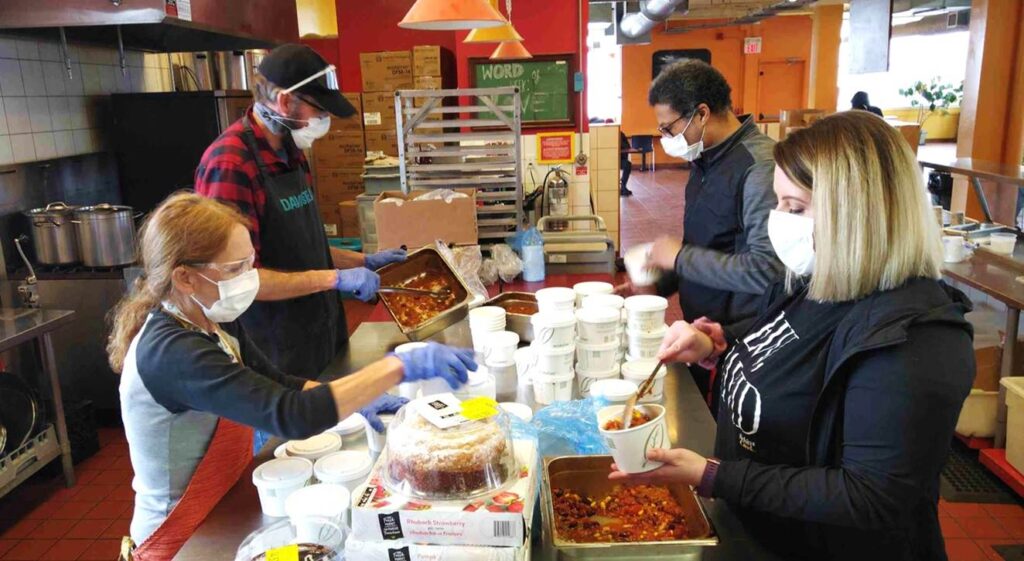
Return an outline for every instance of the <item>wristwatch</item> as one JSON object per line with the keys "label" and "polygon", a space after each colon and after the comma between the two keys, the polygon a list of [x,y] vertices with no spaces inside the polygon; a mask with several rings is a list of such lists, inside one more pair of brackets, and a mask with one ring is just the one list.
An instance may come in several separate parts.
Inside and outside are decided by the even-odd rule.
{"label": "wristwatch", "polygon": [[705,469],[703,473],[699,484],[696,489],[696,492],[700,497],[711,498],[716,475],[721,462],[716,458],[708,458]]}

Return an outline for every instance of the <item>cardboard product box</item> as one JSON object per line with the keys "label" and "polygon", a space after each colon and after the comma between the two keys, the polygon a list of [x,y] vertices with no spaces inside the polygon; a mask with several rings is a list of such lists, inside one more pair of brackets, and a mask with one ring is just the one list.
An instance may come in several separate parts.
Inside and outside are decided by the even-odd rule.
{"label": "cardboard product box", "polygon": [[412,51],[413,76],[439,76],[442,72],[442,48],[439,46],[415,46]]}
{"label": "cardboard product box", "polygon": [[413,84],[413,74],[412,55],[410,51],[385,51],[387,52],[360,53],[360,65],[363,89],[364,92],[392,92],[399,89],[410,89]]}
{"label": "cardboard product box", "polygon": [[364,94],[363,99],[363,125],[366,131],[392,130],[396,130],[395,96],[393,92],[369,92]]}
{"label": "cardboard product box", "polygon": [[[523,548],[530,540],[530,528],[528,518],[532,516],[537,498],[539,464],[535,444],[530,440],[515,440],[513,444],[520,475],[518,481],[500,492],[481,498],[463,501],[424,501],[391,494],[383,484],[381,479],[386,453],[379,458],[367,482],[354,490],[351,515],[352,529],[349,541],[401,544],[405,542],[446,546],[487,546],[503,548]],[[391,247],[382,239],[379,247]],[[360,557],[360,559],[376,559],[380,557]],[[483,556],[470,559],[488,559]],[[454,557],[439,557],[446,560]]]}
{"label": "cardboard product box", "polygon": [[[476,219],[476,189],[453,189],[467,196],[446,202],[440,199],[426,200],[414,200],[419,196],[432,191],[417,191],[407,194],[397,191],[386,191],[380,194],[373,203],[373,212],[377,225],[377,235],[381,247],[421,247],[440,239],[448,243],[475,244],[479,242]],[[387,199],[397,199],[403,202],[399,204]]]}
{"label": "cardboard product box", "polygon": [[337,237],[339,234],[339,228],[337,211],[335,207],[321,207],[320,214],[324,224],[325,234],[329,237]]}
{"label": "cardboard product box", "polygon": [[360,230],[358,208],[358,204],[356,200],[342,202],[338,204],[337,209],[339,220],[339,236],[346,238],[356,238],[360,237]]}
{"label": "cardboard product box", "polygon": [[362,130],[363,125],[362,94],[355,92],[341,94],[353,105],[357,113],[347,118],[341,118],[334,116],[329,117],[331,120],[330,131]]}
{"label": "cardboard product box", "polygon": [[393,542],[377,542],[361,541],[349,538],[346,542],[345,553],[347,561],[393,561],[397,560],[408,561],[527,561],[530,557],[530,542],[521,547],[505,547],[422,545],[405,541]]}
{"label": "cardboard product box", "polygon": [[336,212],[338,203],[346,201],[353,201],[363,192],[363,180],[361,176],[361,168],[318,168],[316,175],[317,198],[321,207],[330,207],[331,211]]}
{"label": "cardboard product box", "polygon": [[386,155],[391,156],[398,156],[398,138],[396,130],[382,131],[367,131],[365,137],[365,153],[376,152],[382,152]]}
{"label": "cardboard product box", "polygon": [[339,131],[330,131],[322,138],[315,142],[312,149],[314,162],[317,169],[326,168],[345,168],[362,167],[365,157],[365,142],[362,130],[341,130]]}

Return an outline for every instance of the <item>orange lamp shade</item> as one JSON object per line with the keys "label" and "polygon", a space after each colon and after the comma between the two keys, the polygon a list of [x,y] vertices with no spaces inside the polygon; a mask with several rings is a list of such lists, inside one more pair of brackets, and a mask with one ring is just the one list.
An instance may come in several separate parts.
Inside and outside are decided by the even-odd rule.
{"label": "orange lamp shade", "polygon": [[[498,43],[506,41],[522,41],[523,38],[509,21],[501,26],[486,28],[479,28],[473,29],[463,41],[465,43]],[[491,0],[492,6],[498,11],[498,0]]]}
{"label": "orange lamp shade", "polygon": [[507,41],[499,44],[490,57],[490,60],[520,60],[533,58],[531,54],[523,45],[521,41]]}
{"label": "orange lamp shade", "polygon": [[410,29],[443,31],[482,28],[497,27],[507,23],[501,13],[497,10],[486,0],[416,0],[401,22],[397,23],[399,27]]}

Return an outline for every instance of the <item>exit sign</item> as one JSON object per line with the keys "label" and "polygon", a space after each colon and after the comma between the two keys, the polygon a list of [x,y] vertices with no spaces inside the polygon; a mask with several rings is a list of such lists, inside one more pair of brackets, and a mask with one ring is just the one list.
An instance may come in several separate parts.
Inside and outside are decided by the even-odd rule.
{"label": "exit sign", "polygon": [[762,37],[748,37],[744,39],[744,43],[743,50],[744,54],[760,54],[762,49]]}

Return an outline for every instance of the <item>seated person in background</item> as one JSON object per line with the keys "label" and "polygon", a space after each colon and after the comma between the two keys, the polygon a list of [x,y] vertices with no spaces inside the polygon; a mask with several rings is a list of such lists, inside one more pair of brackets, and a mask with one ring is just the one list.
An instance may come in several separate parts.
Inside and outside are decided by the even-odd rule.
{"label": "seated person in background", "polygon": [[852,109],[867,111],[880,117],[884,117],[880,108],[870,105],[868,94],[863,91],[859,91],[854,94],[851,100]]}
{"label": "seated person in background", "polygon": [[629,150],[631,149],[631,145],[627,136],[620,130],[620,159],[621,177],[620,196],[630,197],[634,194],[628,187],[628,182],[632,169]]}

